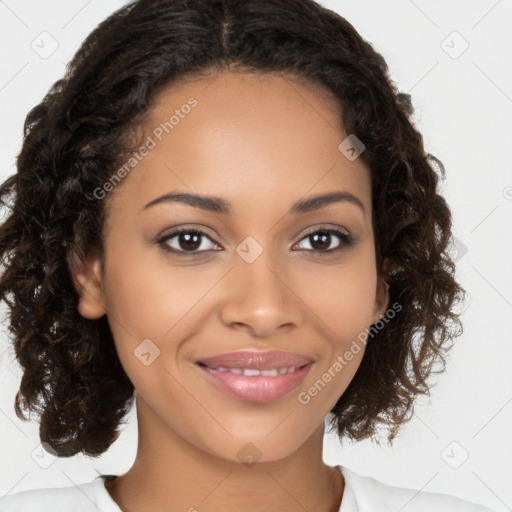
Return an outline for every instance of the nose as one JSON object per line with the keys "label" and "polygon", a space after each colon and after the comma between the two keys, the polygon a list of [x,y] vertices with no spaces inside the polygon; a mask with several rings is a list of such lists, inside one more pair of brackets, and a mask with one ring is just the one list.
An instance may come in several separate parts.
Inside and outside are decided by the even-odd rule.
{"label": "nose", "polygon": [[221,317],[224,324],[231,328],[247,332],[255,337],[266,337],[298,327],[302,320],[303,303],[294,288],[292,279],[289,272],[284,272],[282,268],[276,265],[275,261],[268,252],[264,251],[253,263],[248,263],[240,258],[235,264],[235,268],[229,273],[225,297],[221,309]]}

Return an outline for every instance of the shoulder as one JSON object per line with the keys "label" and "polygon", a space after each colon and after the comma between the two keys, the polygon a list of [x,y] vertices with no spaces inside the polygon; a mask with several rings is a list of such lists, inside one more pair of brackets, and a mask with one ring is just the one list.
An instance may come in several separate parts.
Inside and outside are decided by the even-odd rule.
{"label": "shoulder", "polygon": [[[344,467],[338,466],[345,478],[346,487],[345,492],[349,501],[351,501],[358,512],[395,512],[399,510],[421,512],[493,512],[492,510],[481,505],[471,503],[456,497],[448,495],[392,486],[383,483],[373,478],[359,475]],[[345,512],[342,502],[341,512]]]}
{"label": "shoulder", "polygon": [[101,479],[97,478],[92,482],[67,487],[53,488],[47,488],[28,490],[4,496],[0,496],[0,512],[32,512],[37,510],[39,512],[67,512],[71,510],[74,512],[98,512],[96,497],[96,488]]}

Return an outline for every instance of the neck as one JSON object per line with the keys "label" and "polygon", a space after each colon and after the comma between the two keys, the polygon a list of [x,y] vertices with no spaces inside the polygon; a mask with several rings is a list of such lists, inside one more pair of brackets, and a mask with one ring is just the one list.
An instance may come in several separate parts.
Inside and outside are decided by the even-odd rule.
{"label": "neck", "polygon": [[323,463],[322,457],[324,428],[322,423],[297,451],[278,461],[246,463],[224,459],[200,449],[168,429],[152,416],[148,404],[137,396],[138,437],[139,443],[135,462],[128,472],[106,483],[106,489],[124,512],[162,512],[172,510],[196,512],[221,510],[227,512],[243,510],[249,512],[264,510],[270,512],[315,510],[320,512],[338,512],[344,488],[342,474]]}

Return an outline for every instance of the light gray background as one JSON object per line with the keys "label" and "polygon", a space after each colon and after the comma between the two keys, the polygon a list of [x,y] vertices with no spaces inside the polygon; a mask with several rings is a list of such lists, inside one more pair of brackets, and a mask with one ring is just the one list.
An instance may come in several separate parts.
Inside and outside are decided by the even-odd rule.
{"label": "light gray background", "polygon": [[[384,56],[400,89],[412,93],[417,125],[423,133],[426,149],[444,162],[448,176],[441,188],[452,209],[458,252],[457,273],[468,294],[467,309],[462,318],[466,330],[453,351],[447,370],[438,380],[430,402],[423,399],[416,408],[416,415],[390,448],[384,440],[380,446],[369,441],[340,446],[334,434],[326,434],[325,459],[329,464],[340,463],[362,474],[369,475],[390,484],[437,492],[444,492],[487,505],[500,512],[512,508],[512,340],[509,332],[512,315],[512,176],[510,154],[512,131],[512,0],[454,1],[428,0],[324,0],[320,3],[342,14]],[[65,66],[87,34],[110,13],[125,3],[120,0],[0,0],[0,97],[1,125],[0,180],[14,172],[14,162],[21,145],[23,120],[29,109],[40,101],[52,83],[63,75]],[[40,453],[37,423],[24,423],[14,415],[13,402],[21,373],[7,339],[4,319],[0,349],[0,495],[38,487],[65,486],[92,480],[98,472],[119,474],[127,470],[134,460],[137,440],[135,415],[131,413],[122,436],[103,457],[92,459],[81,456],[55,460]],[[413,502],[402,510],[413,510]]]}

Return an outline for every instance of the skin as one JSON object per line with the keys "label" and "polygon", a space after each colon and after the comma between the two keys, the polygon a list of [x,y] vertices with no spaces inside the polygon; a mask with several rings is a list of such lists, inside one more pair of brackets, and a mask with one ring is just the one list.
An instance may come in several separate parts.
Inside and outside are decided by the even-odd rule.
{"label": "skin", "polygon": [[[309,389],[350,346],[353,340],[385,312],[389,299],[387,288],[377,277],[372,216],[370,172],[360,158],[350,162],[337,148],[346,137],[335,101],[315,87],[286,76],[221,73],[173,84],[159,95],[140,128],[144,138],[193,95],[199,104],[167,135],[107,197],[109,206],[103,255],[94,255],[72,272],[80,292],[79,313],[92,319],[107,315],[121,362],[136,389],[139,441],[136,460],[131,469],[105,486],[123,511],[267,511],[298,510],[338,511],[345,486],[340,472],[322,463],[324,418],[350,383],[363,357],[363,349],[307,404],[299,403],[298,394]],[[206,379],[195,363],[196,359],[239,350],[267,351],[275,348],[312,357],[315,361],[303,384],[287,395],[270,403],[252,403],[226,395]],[[178,202],[162,202],[145,209],[145,204],[171,191],[217,196],[231,203],[232,214],[209,212]],[[339,190],[349,192],[360,200],[365,210],[348,201],[340,201],[306,214],[288,214],[291,204],[301,199]],[[195,256],[179,256],[164,250],[164,246],[187,252],[178,235],[160,244],[156,241],[177,226],[205,231]],[[336,228],[353,236],[350,246],[333,234],[326,244],[331,253],[307,236],[323,228]],[[133,353],[144,339],[150,339],[161,354],[147,367]],[[250,235],[264,251],[250,264],[235,250]],[[245,465],[237,453],[250,441],[257,463]]]}

